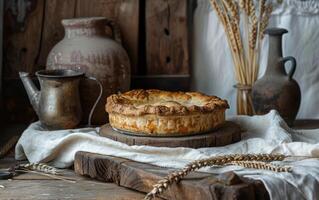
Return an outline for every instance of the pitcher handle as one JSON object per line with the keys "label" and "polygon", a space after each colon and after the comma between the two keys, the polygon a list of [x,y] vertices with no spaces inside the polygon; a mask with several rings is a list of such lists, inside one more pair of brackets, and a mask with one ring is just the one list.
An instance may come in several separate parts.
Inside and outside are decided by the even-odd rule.
{"label": "pitcher handle", "polygon": [[279,61],[283,62],[284,65],[287,61],[291,61],[291,68],[289,72],[288,73],[289,80],[291,80],[295,72],[296,68],[296,60],[295,58],[291,56],[288,56],[283,58]]}
{"label": "pitcher handle", "polygon": [[110,20],[108,19],[106,23],[106,26],[109,26],[111,28],[114,40],[118,42],[120,44],[122,44],[122,38],[121,34],[120,29],[117,23],[114,22],[116,21]]}
{"label": "pitcher handle", "polygon": [[97,105],[101,98],[103,94],[103,87],[100,81],[94,77],[86,76],[87,79],[93,80],[99,85],[100,91],[99,95],[96,100],[94,104],[91,109],[88,120],[88,127],[91,127],[92,126],[91,122],[93,114]]}

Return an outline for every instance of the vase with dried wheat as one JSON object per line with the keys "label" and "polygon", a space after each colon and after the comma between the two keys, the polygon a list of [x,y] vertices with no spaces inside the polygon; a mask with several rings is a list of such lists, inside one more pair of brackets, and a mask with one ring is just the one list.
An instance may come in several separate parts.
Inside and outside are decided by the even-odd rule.
{"label": "vase with dried wheat", "polygon": [[271,1],[263,0],[253,1],[255,0],[210,0],[210,2],[224,28],[231,52],[234,65],[237,84],[234,88],[237,88],[237,114],[254,115],[251,94],[251,90],[252,86],[257,79],[259,68],[259,62],[261,47],[261,42],[264,37],[264,31],[268,25],[270,15],[272,11],[272,5]]}

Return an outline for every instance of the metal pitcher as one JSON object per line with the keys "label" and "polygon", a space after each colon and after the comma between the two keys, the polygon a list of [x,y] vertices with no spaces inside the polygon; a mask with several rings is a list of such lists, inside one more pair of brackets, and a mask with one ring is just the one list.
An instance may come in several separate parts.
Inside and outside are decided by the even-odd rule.
{"label": "metal pitcher", "polygon": [[[41,70],[36,72],[36,76],[38,77],[40,83],[41,91],[38,90],[31,79],[29,73],[23,72],[19,72],[19,74],[27,93],[30,101],[39,118],[40,122],[52,129],[68,129],[77,127],[81,120],[82,114],[79,91],[79,81],[86,76],[83,72],[79,72],[72,70],[67,70],[59,69],[57,70]],[[92,108],[90,114],[88,121],[88,125],[91,126],[91,118],[97,104],[101,98],[103,89],[101,83],[92,77],[85,77],[93,80],[97,82],[100,88],[100,94]]]}

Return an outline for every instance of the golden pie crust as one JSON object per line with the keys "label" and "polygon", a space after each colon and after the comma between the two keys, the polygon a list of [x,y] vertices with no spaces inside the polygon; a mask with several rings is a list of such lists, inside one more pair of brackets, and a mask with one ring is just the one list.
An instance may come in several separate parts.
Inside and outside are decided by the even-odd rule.
{"label": "golden pie crust", "polygon": [[112,95],[107,98],[106,110],[109,114],[109,119],[110,125],[114,128],[140,134],[161,135],[166,136],[179,134],[182,135],[200,133],[209,131],[221,125],[225,120],[225,111],[229,106],[226,100],[223,100],[215,96],[208,96],[198,92],[171,92],[159,90],[133,90],[122,94],[116,94]]}

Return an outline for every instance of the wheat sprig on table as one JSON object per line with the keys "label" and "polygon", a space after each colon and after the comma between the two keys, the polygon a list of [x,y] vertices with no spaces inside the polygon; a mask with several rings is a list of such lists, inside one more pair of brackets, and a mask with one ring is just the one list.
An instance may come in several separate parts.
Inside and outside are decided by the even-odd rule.
{"label": "wheat sprig on table", "polygon": [[228,164],[241,166],[247,168],[259,169],[268,170],[276,172],[289,172],[291,171],[291,167],[289,166],[279,166],[269,163],[258,161],[233,161]]}
{"label": "wheat sprig on table", "polygon": [[43,172],[49,174],[57,175],[59,172],[59,170],[58,169],[51,166],[47,165],[43,163],[29,163],[25,164],[20,164],[16,166],[15,165],[15,170],[30,170],[34,171]]}
{"label": "wheat sprig on table", "polygon": [[66,176],[62,175],[61,170],[43,163],[28,163],[26,164],[18,164],[14,166],[13,166],[8,170],[15,176],[19,175],[19,173],[32,173],[40,175],[49,177],[55,179],[65,181],[70,183],[74,183],[77,182],[73,179],[69,177],[64,177]]}
{"label": "wheat sprig on table", "polygon": [[276,161],[280,161],[284,160],[287,156],[280,154],[230,154],[232,155],[215,156],[210,158],[193,161],[181,169],[171,173],[158,182],[154,185],[152,190],[145,196],[144,200],[149,200],[153,199],[157,195],[163,193],[171,184],[179,182],[180,180],[191,172],[203,167],[212,166],[222,166],[226,164],[237,162],[248,161],[260,161],[265,162]]}

